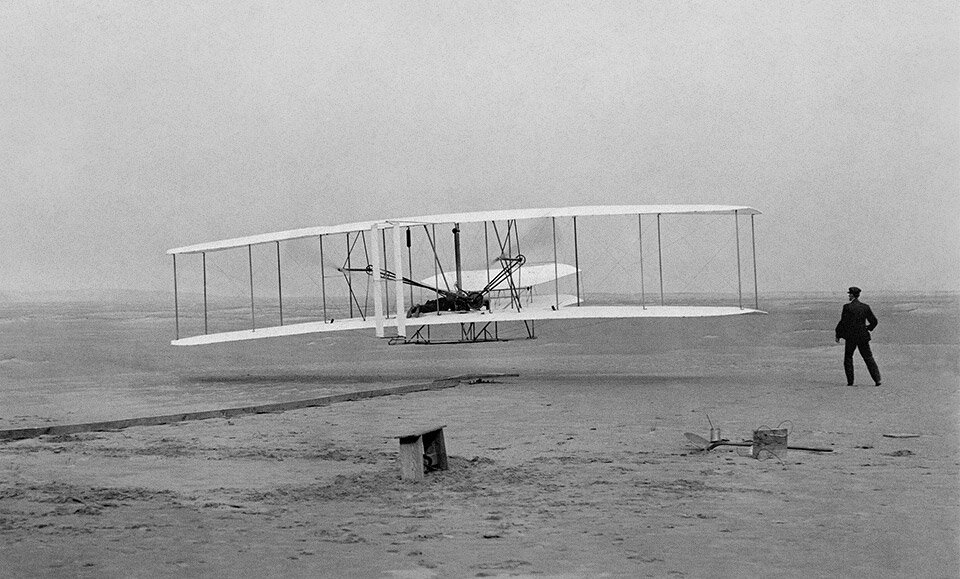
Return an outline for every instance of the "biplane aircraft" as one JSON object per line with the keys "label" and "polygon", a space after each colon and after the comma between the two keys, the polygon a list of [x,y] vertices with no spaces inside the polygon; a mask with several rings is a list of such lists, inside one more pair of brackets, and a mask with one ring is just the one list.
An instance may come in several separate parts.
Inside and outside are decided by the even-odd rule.
{"label": "biplane aircraft", "polygon": [[[503,341],[508,338],[501,328],[506,324],[518,329],[520,338],[534,338],[537,320],[579,320],[609,318],[676,318],[729,316],[763,313],[758,307],[754,216],[760,212],[747,206],[705,205],[631,205],[483,211],[376,220],[269,233],[169,249],[173,264],[176,335],[172,345],[197,345],[326,332],[368,329],[395,344]],[[706,241],[715,254],[735,252],[736,265],[724,266],[735,281],[737,304],[667,304],[664,292],[664,266],[661,228],[663,219],[684,218],[733,219],[718,236],[735,235],[735,242]],[[213,294],[208,274],[213,257],[232,250],[234,275],[239,273],[249,302],[224,309],[212,308]],[[627,289],[635,301],[594,302],[584,297],[583,277],[595,268]],[[299,295],[300,313],[291,315],[293,297],[284,292],[291,260],[307,273],[319,291],[305,302]],[[754,308],[744,307],[741,255],[741,217],[749,216]],[[596,257],[584,258],[583,233],[578,236],[578,219],[581,230],[585,221],[599,222],[604,240]],[[211,329],[211,314],[226,311],[231,323],[246,326]],[[181,292],[184,276],[202,287],[202,329],[200,325],[200,292]],[[604,258],[614,254],[630,255],[628,266],[618,270]],[[660,296],[647,296],[646,286],[655,264]],[[187,256],[200,256],[200,267],[184,271]],[[440,338],[439,328],[453,329],[454,337]],[[655,230],[656,248],[644,250],[644,237],[649,247]],[[214,266],[221,273],[227,261]],[[181,335],[193,327],[196,333]]]}

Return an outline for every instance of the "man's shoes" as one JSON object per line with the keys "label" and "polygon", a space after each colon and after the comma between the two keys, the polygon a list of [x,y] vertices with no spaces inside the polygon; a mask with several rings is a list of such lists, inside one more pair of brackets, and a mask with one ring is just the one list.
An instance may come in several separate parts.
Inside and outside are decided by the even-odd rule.
{"label": "man's shoes", "polygon": [[847,386],[854,386],[854,384],[852,383],[847,383]]}
{"label": "man's shoes", "polygon": [[875,383],[876,388],[881,386],[881,381],[880,383],[879,381]]}

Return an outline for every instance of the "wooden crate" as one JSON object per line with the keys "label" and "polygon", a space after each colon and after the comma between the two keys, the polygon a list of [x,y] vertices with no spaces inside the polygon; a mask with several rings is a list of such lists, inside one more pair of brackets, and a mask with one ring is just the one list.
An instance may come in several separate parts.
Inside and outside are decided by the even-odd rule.
{"label": "wooden crate", "polygon": [[446,425],[440,425],[416,430],[412,432],[398,436],[400,447],[399,461],[402,479],[416,481],[423,480],[425,472],[448,469],[448,462],[444,438],[443,429]]}

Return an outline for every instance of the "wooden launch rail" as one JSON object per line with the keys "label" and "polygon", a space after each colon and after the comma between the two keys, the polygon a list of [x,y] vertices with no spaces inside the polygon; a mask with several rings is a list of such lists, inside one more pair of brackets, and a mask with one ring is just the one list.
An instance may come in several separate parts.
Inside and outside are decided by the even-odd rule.
{"label": "wooden launch rail", "polygon": [[328,406],[335,403],[353,401],[383,396],[400,395],[415,392],[436,390],[454,387],[462,383],[476,383],[486,379],[518,376],[518,374],[484,374],[480,375],[463,375],[440,379],[425,383],[360,391],[302,400],[202,411],[73,424],[55,425],[41,427],[0,430],[0,441],[34,438],[45,435],[62,435],[86,432],[117,430],[137,426],[152,426],[176,423],[185,421],[235,417],[240,415],[273,413],[312,407]]}

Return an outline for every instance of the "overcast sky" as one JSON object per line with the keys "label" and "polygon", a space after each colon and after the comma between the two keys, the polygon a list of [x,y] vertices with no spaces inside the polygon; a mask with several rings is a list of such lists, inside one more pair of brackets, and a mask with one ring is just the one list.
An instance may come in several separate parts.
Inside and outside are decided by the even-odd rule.
{"label": "overcast sky", "polygon": [[0,12],[0,291],[171,288],[168,248],[234,236],[340,222],[466,210],[598,204],[712,203],[753,205],[764,213],[756,221],[761,291],[835,291],[853,284],[872,290],[960,290],[960,31],[957,2],[519,2],[53,2],[6,0]]}

